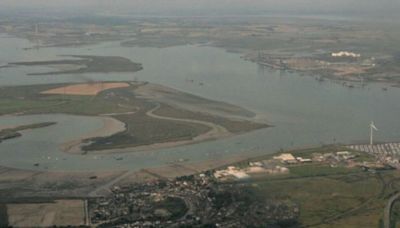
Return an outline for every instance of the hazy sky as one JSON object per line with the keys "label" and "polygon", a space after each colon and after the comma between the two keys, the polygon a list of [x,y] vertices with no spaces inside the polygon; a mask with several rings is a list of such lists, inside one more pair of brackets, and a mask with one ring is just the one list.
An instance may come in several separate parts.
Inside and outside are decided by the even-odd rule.
{"label": "hazy sky", "polygon": [[0,8],[3,10],[21,9],[25,10],[30,9],[47,9],[60,11],[65,10],[78,9],[100,13],[127,13],[138,14],[142,13],[169,14],[173,13],[184,14],[196,13],[201,14],[238,14],[270,12],[285,13],[289,12],[304,13],[322,13],[345,14],[370,15],[390,17],[399,14],[400,10],[400,0],[0,0]]}

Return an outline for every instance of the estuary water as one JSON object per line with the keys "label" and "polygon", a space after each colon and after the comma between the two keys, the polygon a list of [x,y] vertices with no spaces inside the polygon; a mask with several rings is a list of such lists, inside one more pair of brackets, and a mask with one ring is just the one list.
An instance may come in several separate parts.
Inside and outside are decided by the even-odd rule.
{"label": "estuary water", "polygon": [[[81,135],[100,127],[102,122],[97,117],[85,117],[61,115],[25,116],[18,117],[6,116],[0,117],[0,126],[10,122],[23,124],[27,122],[56,121],[60,124],[45,128],[26,131],[21,138],[6,141],[0,144],[0,165],[25,169],[70,170],[93,170],[138,169],[162,165],[183,158],[192,162],[213,159],[221,159],[233,156],[251,156],[274,152],[280,149],[327,144],[336,142],[347,143],[367,141],[369,136],[369,123],[372,119],[380,130],[375,135],[378,141],[400,141],[400,89],[390,88],[386,91],[381,89],[389,85],[371,83],[363,87],[347,88],[340,83],[329,81],[320,82],[309,76],[302,76],[292,73],[270,70],[241,59],[239,54],[230,53],[218,48],[199,46],[181,46],[161,49],[157,48],[121,47],[118,42],[109,42],[85,47],[47,48],[23,50],[33,46],[29,41],[3,35],[0,39],[0,65],[16,61],[31,61],[65,59],[62,55],[90,55],[121,56],[143,64],[144,70],[134,73],[86,74],[68,75],[28,76],[27,73],[47,71],[46,67],[21,67],[0,69],[0,86],[23,85],[66,82],[85,82],[89,80],[108,81],[142,80],[160,84],[211,99],[227,102],[244,107],[256,113],[259,118],[275,126],[226,139],[179,147],[154,151],[129,153],[118,155],[71,155],[61,152],[58,146],[60,142],[67,141],[73,136]],[[40,162],[38,168],[32,165]]]}

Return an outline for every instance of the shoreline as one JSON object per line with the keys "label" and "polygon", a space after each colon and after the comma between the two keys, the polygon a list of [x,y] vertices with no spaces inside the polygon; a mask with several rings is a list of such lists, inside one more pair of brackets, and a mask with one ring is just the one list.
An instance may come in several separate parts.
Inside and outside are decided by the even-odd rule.
{"label": "shoreline", "polygon": [[100,116],[96,116],[102,119],[103,123],[102,127],[93,131],[83,135],[76,139],[65,142],[60,145],[60,149],[64,152],[72,154],[78,154],[82,152],[80,148],[81,145],[83,145],[83,141],[86,139],[97,137],[103,137],[112,135],[125,130],[126,129],[126,125],[122,122],[118,120],[111,117]]}
{"label": "shoreline", "polygon": [[[145,82],[126,82],[108,82],[103,84],[115,83],[119,85],[130,85],[130,87],[124,87],[119,90],[131,92],[126,96],[120,97],[114,95],[114,91],[109,92],[113,98],[118,99],[110,105],[93,113],[64,107],[68,100],[56,103],[44,104],[38,103],[38,107],[34,107],[26,111],[22,109],[9,114],[5,111],[5,115],[15,116],[22,115],[33,115],[60,114],[90,116],[102,119],[103,125],[95,130],[82,135],[72,135],[74,139],[62,141],[56,146],[61,152],[72,154],[109,154],[145,151],[170,148],[220,139],[271,126],[256,118],[255,113],[239,106],[220,101],[216,101],[197,96],[164,86]],[[171,135],[165,131],[166,136],[159,137],[152,140],[136,141],[130,135],[142,134],[141,129],[135,129],[134,124],[141,124],[140,119],[144,117],[156,123],[161,122],[171,125],[175,122],[179,122],[181,126],[189,126],[198,125],[201,131],[194,134],[190,133],[183,135]],[[5,93],[16,91],[17,97],[19,89],[28,90],[32,95],[32,100],[24,99],[30,102],[41,102],[41,95],[50,91],[59,93],[72,92],[65,89],[82,85],[84,83],[58,83],[45,86],[35,86],[21,87],[17,86],[5,87]],[[111,142],[103,147],[87,147],[97,142],[98,138],[113,136],[119,132],[124,136],[131,137],[133,141],[120,144]],[[165,106],[171,105],[176,112],[170,113],[156,113]],[[99,102],[108,101],[107,94],[102,94],[106,97],[99,97]],[[133,91],[138,96],[133,98],[128,95]],[[125,115],[131,116],[127,119],[115,117]],[[57,109],[59,104],[64,105],[59,113]],[[227,121],[220,123],[218,118],[222,118]],[[159,128],[153,124],[152,130]],[[128,101],[126,108],[122,105]],[[72,101],[78,104],[79,99]],[[82,101],[87,102],[86,96]],[[51,98],[52,95],[45,95]],[[95,103],[94,108],[98,108]],[[168,125],[164,129],[168,129]],[[155,108],[152,107],[157,104]]]}
{"label": "shoreline", "polygon": [[191,139],[187,140],[169,141],[131,147],[88,151],[83,151],[80,147],[86,144],[83,141],[91,138],[108,136],[122,131],[126,129],[125,124],[122,130],[117,126],[119,121],[110,117],[103,117],[104,124],[102,128],[80,137],[79,139],[73,140],[62,144],[60,148],[63,152],[73,154],[111,154],[148,151],[160,149],[164,149],[199,143],[211,140],[216,140],[226,138],[235,135],[223,127],[209,122],[196,120],[167,117],[157,115],[152,113],[161,107],[158,102],[156,107],[145,113],[147,115],[153,118],[159,119],[192,123],[205,125],[210,128],[210,130]]}

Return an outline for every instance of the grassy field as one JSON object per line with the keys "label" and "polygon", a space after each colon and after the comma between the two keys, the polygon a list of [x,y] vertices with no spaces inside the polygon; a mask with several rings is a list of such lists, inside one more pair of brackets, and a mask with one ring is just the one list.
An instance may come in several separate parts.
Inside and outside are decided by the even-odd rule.
{"label": "grassy field", "polygon": [[49,102],[43,101],[36,101],[28,100],[20,99],[22,100],[14,99],[0,98],[0,113],[3,114],[7,114],[20,112],[26,110],[38,110],[42,108],[45,108],[49,106],[53,106],[58,104],[58,102],[56,101],[47,101]]}
{"label": "grassy field", "polygon": [[9,225],[19,227],[39,227],[62,226],[77,226],[84,225],[85,220],[84,209],[84,204],[82,200],[57,200],[52,203],[23,204],[8,204],[7,206]]}
{"label": "grassy field", "polygon": [[339,166],[340,167],[330,167],[329,165],[323,164],[304,164],[302,165],[290,166],[290,172],[292,176],[299,177],[312,177],[327,176],[332,175],[349,174],[354,173],[361,172],[361,170],[356,168],[354,168],[356,169]]}

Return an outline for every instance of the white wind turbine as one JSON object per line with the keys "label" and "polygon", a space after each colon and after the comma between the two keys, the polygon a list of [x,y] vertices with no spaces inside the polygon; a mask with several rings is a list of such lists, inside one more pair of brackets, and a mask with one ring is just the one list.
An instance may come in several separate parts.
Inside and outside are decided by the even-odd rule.
{"label": "white wind turbine", "polygon": [[373,121],[371,121],[370,126],[370,145],[373,145],[373,134],[374,130],[377,131],[378,131],[378,130]]}

